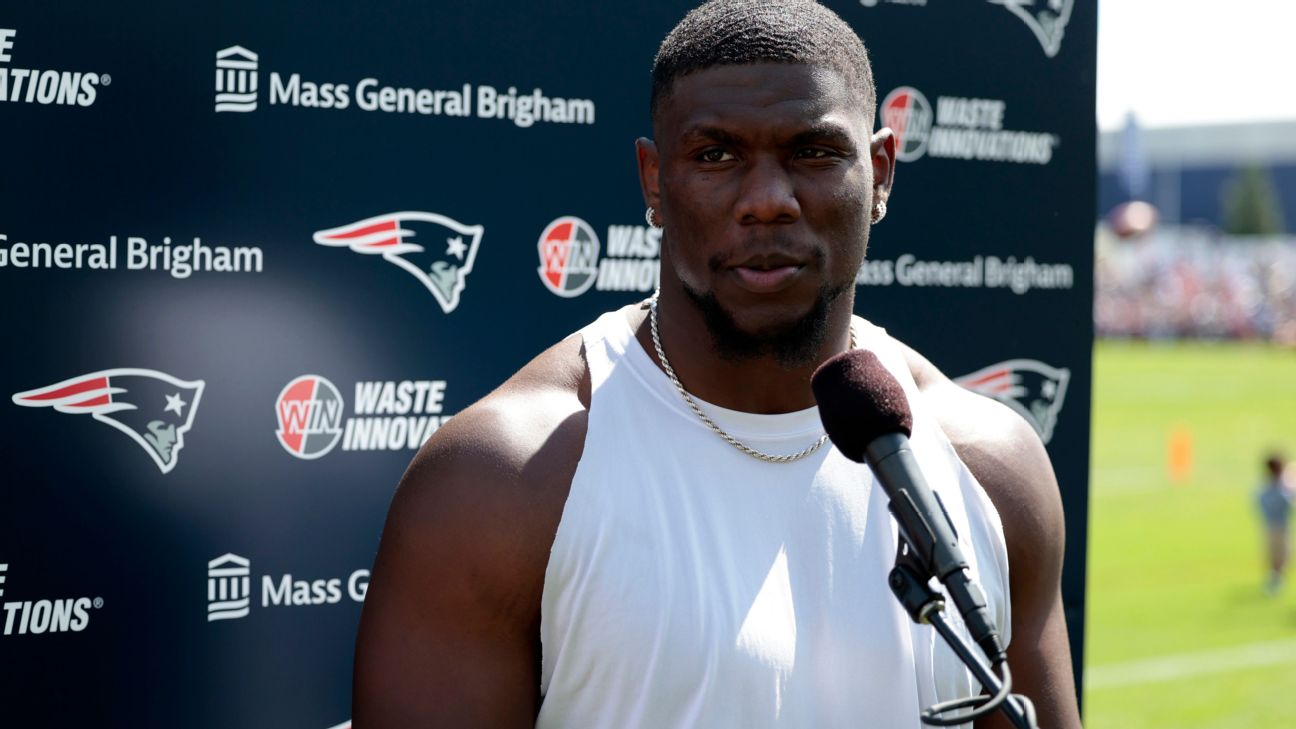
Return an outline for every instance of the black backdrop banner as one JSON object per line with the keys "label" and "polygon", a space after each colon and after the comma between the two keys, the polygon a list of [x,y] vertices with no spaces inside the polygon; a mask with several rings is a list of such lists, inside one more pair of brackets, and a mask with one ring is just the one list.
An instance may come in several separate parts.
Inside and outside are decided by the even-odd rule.
{"label": "black backdrop banner", "polygon": [[[0,718],[12,726],[269,727],[329,728],[348,725],[354,633],[387,506],[404,466],[430,434],[545,347],[608,309],[648,296],[658,276],[659,238],[644,224],[632,140],[648,133],[648,73],[656,47],[689,2],[344,3],[294,0],[276,3],[9,3],[0,13],[0,301],[7,322],[0,371],[0,607]],[[1016,407],[1043,435],[1059,476],[1069,529],[1064,594],[1077,669],[1083,642],[1090,387],[1096,16],[1092,3],[991,0],[839,0],[827,3],[860,31],[875,60],[881,120],[901,133],[902,157],[888,219],[878,227],[858,282],[858,309],[966,384]]]}

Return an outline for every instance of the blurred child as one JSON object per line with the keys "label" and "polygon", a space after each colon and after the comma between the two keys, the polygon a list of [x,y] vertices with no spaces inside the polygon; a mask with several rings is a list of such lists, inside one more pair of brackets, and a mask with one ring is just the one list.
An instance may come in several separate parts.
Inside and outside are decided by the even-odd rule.
{"label": "blurred child", "polygon": [[1258,503],[1265,526],[1270,570],[1265,589],[1271,594],[1276,594],[1281,587],[1284,573],[1290,552],[1289,524],[1293,499],[1292,490],[1284,476],[1285,460],[1281,455],[1273,454],[1266,459],[1266,475],[1258,496]]}

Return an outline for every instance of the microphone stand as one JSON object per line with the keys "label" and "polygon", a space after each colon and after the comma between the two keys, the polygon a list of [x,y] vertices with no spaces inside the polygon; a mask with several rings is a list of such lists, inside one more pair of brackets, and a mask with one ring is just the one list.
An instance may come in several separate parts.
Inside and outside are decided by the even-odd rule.
{"label": "microphone stand", "polygon": [[[1012,680],[1004,661],[1005,680],[1001,680],[980,656],[975,653],[967,640],[953,629],[944,615],[945,602],[942,596],[929,586],[931,573],[902,535],[896,557],[896,564],[889,574],[888,583],[893,593],[915,623],[931,625],[989,693],[990,697],[973,697],[938,705],[923,712],[922,722],[936,726],[955,726],[975,719],[997,708],[1003,711],[1017,729],[1038,729],[1033,706],[1026,697],[1010,693]],[[939,715],[952,709],[978,707],[976,711],[961,716],[945,718]]]}

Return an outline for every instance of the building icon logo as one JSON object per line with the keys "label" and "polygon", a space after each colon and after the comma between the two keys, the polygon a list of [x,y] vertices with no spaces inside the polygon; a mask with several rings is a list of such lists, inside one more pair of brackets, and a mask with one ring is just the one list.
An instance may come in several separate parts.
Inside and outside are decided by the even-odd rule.
{"label": "building icon logo", "polygon": [[227,553],[208,562],[208,621],[244,618],[250,613],[250,561],[231,553]]}
{"label": "building icon logo", "polygon": [[3,585],[5,581],[5,574],[8,568],[8,563],[0,563],[0,596],[3,596],[4,592]]}
{"label": "building icon logo", "polygon": [[250,112],[255,110],[257,105],[258,69],[258,55],[241,46],[235,45],[216,52],[215,112]]}

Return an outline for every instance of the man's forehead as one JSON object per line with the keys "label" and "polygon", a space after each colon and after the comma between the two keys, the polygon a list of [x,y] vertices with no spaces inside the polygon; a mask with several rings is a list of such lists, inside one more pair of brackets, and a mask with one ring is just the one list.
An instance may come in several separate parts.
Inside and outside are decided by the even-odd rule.
{"label": "man's forehead", "polygon": [[699,128],[721,128],[732,125],[841,127],[852,128],[871,117],[851,85],[839,70],[826,66],[784,63],[761,63],[757,64],[717,66],[695,72],[678,79],[658,110],[656,121],[658,135],[677,136]]}

